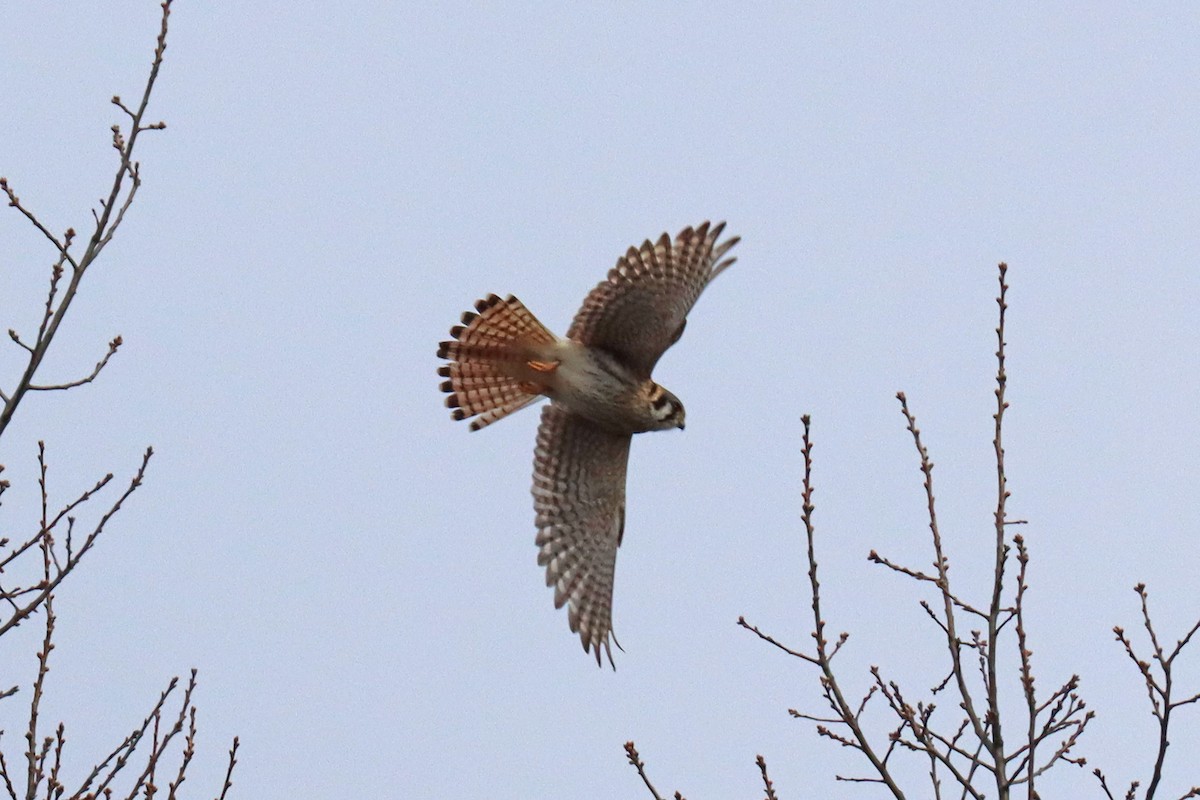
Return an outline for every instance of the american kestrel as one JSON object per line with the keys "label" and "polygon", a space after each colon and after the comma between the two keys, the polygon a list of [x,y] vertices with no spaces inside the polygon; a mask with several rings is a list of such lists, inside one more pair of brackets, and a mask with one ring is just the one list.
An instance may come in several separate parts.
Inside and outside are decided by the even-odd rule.
{"label": "american kestrel", "polygon": [[515,296],[482,298],[449,333],[455,341],[442,342],[437,355],[449,361],[438,369],[454,420],[473,418],[469,428],[476,431],[546,396],[552,401],[543,411],[536,441],[532,492],[536,514],[538,564],[546,568],[546,583],[555,588],[555,607],[568,606],[568,624],[600,665],[602,647],[612,665],[611,606],[616,555],[624,533],[626,469],[632,433],[684,427],[684,407],[677,397],[650,378],[657,360],[683,333],[687,315],[707,284],[736,260],[725,255],[739,240],[736,236],[718,244],[725,223],[686,228],[672,241],[667,234],[629,249],[585,299],[564,339],[550,332]]}

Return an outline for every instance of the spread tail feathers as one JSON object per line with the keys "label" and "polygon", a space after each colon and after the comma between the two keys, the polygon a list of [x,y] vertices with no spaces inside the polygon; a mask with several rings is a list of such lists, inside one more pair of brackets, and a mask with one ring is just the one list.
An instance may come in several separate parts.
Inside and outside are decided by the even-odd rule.
{"label": "spread tail feathers", "polygon": [[452,327],[450,333],[454,340],[441,343],[437,355],[451,362],[440,367],[437,373],[447,379],[441,385],[442,391],[447,392],[446,405],[453,409],[452,416],[459,420],[473,417],[470,430],[478,430],[534,402],[541,397],[546,382],[537,380],[553,373],[558,363],[548,357],[557,338],[537,320],[519,300],[510,294],[505,300],[493,294],[475,303],[476,312],[465,312],[462,318],[463,325]]}

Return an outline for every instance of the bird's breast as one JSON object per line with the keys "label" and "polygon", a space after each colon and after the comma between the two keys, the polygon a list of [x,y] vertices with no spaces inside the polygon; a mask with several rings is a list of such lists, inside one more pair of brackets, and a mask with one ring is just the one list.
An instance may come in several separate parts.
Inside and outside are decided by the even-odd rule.
{"label": "bird's breast", "polygon": [[623,433],[633,433],[647,430],[653,421],[649,416],[649,408],[640,390],[646,380],[638,377],[614,355],[603,350],[586,346],[570,340],[562,340],[558,345],[558,367],[555,372],[553,383],[546,392],[548,396],[571,412],[587,418],[605,428]]}

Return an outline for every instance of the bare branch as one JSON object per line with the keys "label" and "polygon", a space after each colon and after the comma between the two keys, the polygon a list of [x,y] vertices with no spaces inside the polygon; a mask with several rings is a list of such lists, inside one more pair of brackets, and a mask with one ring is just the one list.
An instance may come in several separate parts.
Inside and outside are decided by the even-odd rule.
{"label": "bare branch", "polygon": [[10,800],[18,800],[17,794],[9,773],[7,762],[1,750],[0,753],[0,779],[1,777]]}
{"label": "bare branch", "polygon": [[83,556],[89,551],[103,531],[106,524],[120,509],[125,501],[141,484],[149,461],[153,454],[153,448],[146,448],[141,464],[129,485],[103,516],[81,546],[53,577],[48,577],[38,588],[35,597],[24,606],[17,609],[8,620],[0,625],[0,635],[17,626],[40,606],[54,591],[66,576],[70,574],[79,563]]}
{"label": "bare branch", "polygon": [[[663,800],[645,773],[645,764],[641,761],[637,750],[633,741],[629,741],[624,744],[624,749],[630,764],[634,766],[643,782],[647,788],[654,800]],[[231,761],[232,759],[232,750],[231,752]]]}
{"label": "bare branch", "polygon": [[1200,620],[1182,637],[1178,640],[1170,655],[1166,655],[1160,643],[1148,606],[1148,592],[1144,583],[1139,583],[1133,588],[1139,597],[1143,626],[1151,643],[1154,663],[1158,663],[1158,671],[1162,675],[1157,675],[1150,661],[1138,657],[1131,641],[1120,626],[1115,626],[1112,630],[1128,656],[1134,663],[1142,677],[1150,701],[1152,714],[1158,720],[1159,740],[1152,775],[1146,791],[1146,800],[1153,800],[1159,787],[1168,747],[1172,712],[1177,708],[1200,700],[1200,693],[1178,700],[1173,699],[1174,691],[1174,660],[1189,642],[1200,627]]}
{"label": "bare branch", "polygon": [[[921,582],[928,582],[940,587],[940,578],[925,573],[896,563],[878,554],[875,550],[871,550],[868,555],[868,561],[884,566],[892,570]],[[952,593],[949,597],[955,606],[966,612],[982,618],[986,618],[986,613],[963,601]],[[945,630],[945,626],[934,616],[935,621]],[[925,610],[929,610],[927,605]]]}
{"label": "bare branch", "polygon": [[[895,798],[902,800],[905,796],[886,763],[876,752],[860,724],[855,711],[845,698],[832,667],[832,658],[837,649],[831,650],[824,634],[826,624],[821,611],[820,586],[815,548],[815,534],[812,473],[813,459],[813,444],[811,438],[811,418],[805,414],[801,419],[803,427],[803,447],[804,471],[802,501],[802,520],[805,531],[811,605],[814,627],[812,635],[816,645],[815,663],[820,667],[822,674],[821,681],[828,701],[838,718],[851,732],[850,738],[839,737],[823,727],[818,727],[819,733],[859,750],[868,760],[879,777],[871,781],[885,784]],[[838,644],[845,641],[845,633]]]}
{"label": "bare branch", "polygon": [[813,664],[819,664],[819,661],[814,657],[794,650],[779,642],[770,636],[761,632],[757,627],[750,624],[743,617],[739,617],[737,623],[740,626],[752,632],[761,639],[771,644],[777,648],[790,655],[801,659]]}
{"label": "bare branch", "polygon": [[[29,350],[29,361],[15,388],[5,394],[0,415],[0,436],[4,432],[26,393],[34,388],[34,377],[74,299],[83,276],[115,234],[134,198],[141,182],[140,169],[132,157],[139,134],[143,131],[163,128],[163,123],[144,125],[143,120],[164,56],[172,0],[161,2],[162,11],[161,24],[150,72],[138,108],[132,112],[115,97],[116,104],[131,116],[132,126],[127,140],[114,130],[114,144],[119,151],[119,163],[107,198],[101,200],[100,213],[94,214],[95,227],[82,254],[77,259],[68,251],[75,233],[70,229],[61,241],[23,204],[4,178],[0,178],[0,188],[7,196],[9,204],[25,216],[55,247],[59,259],[54,266],[44,315],[37,339],[33,344],[23,343],[13,333],[13,339]],[[78,382],[40,387],[36,390],[67,388],[89,382],[96,377],[119,344],[119,336],[110,347],[110,352],[99,364],[91,376]],[[69,282],[55,305],[64,263],[69,263],[72,269]]]}
{"label": "bare branch", "polygon": [[0,177],[0,191],[4,192],[8,200],[8,205],[16,209],[41,233],[54,245],[57,252],[77,269],[76,263],[68,252],[69,239],[65,238],[61,240],[56,236],[39,220],[37,216],[22,204],[5,177]]}
{"label": "bare branch", "polygon": [[1002,718],[998,690],[999,680],[997,663],[998,653],[997,640],[1006,561],[1009,550],[1006,540],[1007,502],[1009,495],[1005,465],[1005,451],[1003,445],[1003,423],[1008,404],[1006,400],[1007,381],[1005,328],[1008,286],[1006,280],[1007,265],[1002,262],[999,266],[999,294],[996,300],[999,310],[999,322],[996,329],[997,349],[995,354],[997,361],[993,446],[995,458],[997,502],[994,515],[995,527],[995,555],[992,596],[987,618],[988,638],[986,685],[988,700],[988,714],[991,725],[991,739],[986,743],[998,768],[995,773],[997,790],[1000,797],[1007,797],[1009,777],[1004,769],[1004,743],[1002,731]]}
{"label": "bare branch", "polygon": [[195,753],[196,719],[196,710],[193,705],[189,711],[189,724],[185,744],[176,778],[169,785],[168,800],[176,800],[179,786],[186,780],[186,771]]}
{"label": "bare branch", "polygon": [[773,788],[773,784],[768,775],[766,764],[763,756],[760,753],[756,758],[756,763],[759,768],[764,785],[765,795],[766,800],[778,800],[777,796]]}
{"label": "bare branch", "polygon": [[899,391],[896,396],[901,404],[901,409],[918,452],[926,497],[927,514],[935,552],[935,565],[938,571],[938,585],[943,601],[943,615],[948,651],[951,657],[954,678],[962,703],[962,707],[967,714],[976,735],[981,741],[986,741],[988,735],[975,707],[975,703],[966,681],[966,674],[962,664],[954,610],[955,606],[949,582],[948,562],[944,554],[936,510],[936,504],[932,480],[933,463],[921,439],[921,434],[914,417],[909,410],[905,394]]}
{"label": "bare branch", "polygon": [[229,754],[229,761],[221,792],[219,796],[214,800],[226,800],[226,796],[229,790],[232,786],[232,774],[237,762],[236,756],[239,745],[239,741],[238,737],[234,737]]}
{"label": "bare branch", "polygon": [[[153,723],[161,716],[161,710],[167,699],[177,687],[179,678],[172,678],[167,687],[161,694],[155,705],[138,728],[134,729],[103,761],[95,765],[73,797],[106,797],[110,791],[110,785],[127,764],[129,758]],[[95,789],[91,789],[93,783],[98,780]]]}
{"label": "bare branch", "polygon": [[48,661],[50,653],[54,647],[52,640],[56,618],[53,611],[53,596],[47,596],[44,605],[46,621],[42,647],[38,653],[38,672],[34,683],[31,701],[28,727],[26,733],[27,785],[26,800],[33,800],[43,777],[42,765],[38,753],[38,726],[40,707],[43,696],[45,677],[49,670]]}
{"label": "bare branch", "polygon": [[[146,766],[135,782],[134,786],[127,796],[127,800],[133,800],[146,785],[148,794],[152,794],[148,785],[153,783],[152,777],[159,762],[173,738],[182,731],[184,723],[192,709],[191,698],[196,686],[196,679],[197,671],[193,669],[184,692],[180,709],[171,728],[161,739],[157,736],[158,728],[158,715],[155,715],[155,731],[154,744],[148,757]],[[190,759],[190,755],[185,755],[185,760]],[[181,773],[179,781],[183,779]]]}
{"label": "bare branch", "polygon": [[[177,713],[164,715],[164,705],[179,682],[173,679],[145,720],[87,775],[77,793],[68,794],[62,782],[65,727],[60,722],[49,736],[42,733],[43,700],[55,625],[55,591],[97,541],[108,523],[142,482],[153,450],[148,447],[133,478],[79,542],[74,539],[77,509],[112,482],[111,473],[56,512],[51,511],[44,443],[39,442],[38,456],[41,515],[37,531],[27,537],[17,537],[13,547],[7,537],[0,539],[0,572],[37,547],[43,556],[40,578],[21,578],[25,571],[10,569],[25,584],[0,587],[0,597],[12,610],[0,622],[0,635],[7,633],[41,609],[45,615],[45,632],[31,689],[28,724],[23,736],[24,786],[19,793],[4,754],[0,750],[0,778],[9,800],[62,800],[112,800],[116,782],[141,744],[146,759],[129,786],[127,798],[150,800],[161,791],[155,782],[168,772],[164,756],[180,739],[184,740],[167,798],[176,799],[196,750],[197,713],[192,701],[197,676],[193,669]],[[56,383],[38,383],[34,381],[73,301],[83,277],[120,226],[141,184],[140,166],[133,158],[136,141],[143,131],[163,129],[164,122],[147,123],[143,119],[165,52],[171,0],[162,0],[160,25],[150,71],[139,105],[131,108],[115,96],[112,103],[130,119],[126,135],[118,125],[112,128],[112,144],[119,158],[109,194],[92,213],[96,225],[81,253],[72,252],[76,234],[71,228],[60,238],[22,202],[6,180],[0,178],[0,188],[9,203],[54,245],[56,253],[36,335],[31,340],[9,329],[9,337],[28,357],[16,385],[0,394],[0,436],[4,433],[27,392],[66,390],[92,382],[100,375],[123,342],[120,336],[114,337],[90,374],[78,379]],[[223,800],[230,791],[238,746],[235,737],[219,798]],[[0,700],[14,695],[18,687],[0,691]],[[65,543],[57,542],[65,518]],[[0,495],[9,487],[8,480],[0,480]]]}
{"label": "bare branch", "polygon": [[48,385],[29,385],[29,391],[43,391],[66,390],[92,382],[100,373],[123,343],[122,337],[118,335],[108,343],[108,350],[101,360],[96,364],[92,372],[88,376],[67,383]]}
{"label": "bare branch", "polygon": [[[1017,547],[1019,568],[1017,583],[1016,612],[1016,629],[1019,649],[1021,682],[1028,715],[1025,745],[1028,749],[1027,774],[1030,795],[1034,795],[1034,782],[1036,763],[1036,756],[1035,752],[1038,739],[1036,732],[1038,710],[1035,688],[1035,680],[1032,669],[1032,652],[1027,645],[1027,633],[1024,622],[1024,598],[1027,587],[1026,577],[1029,560],[1029,554],[1022,536],[1018,535],[1013,538]],[[1020,774],[1019,765],[1014,774]]]}

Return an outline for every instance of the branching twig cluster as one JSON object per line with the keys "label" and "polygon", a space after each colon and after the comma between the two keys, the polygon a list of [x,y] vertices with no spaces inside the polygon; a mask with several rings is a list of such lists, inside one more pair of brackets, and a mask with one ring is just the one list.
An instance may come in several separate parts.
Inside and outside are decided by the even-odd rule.
{"label": "branching twig cluster", "polygon": [[[640,778],[641,778],[654,800],[664,800],[655,788],[648,777],[645,772],[645,764],[641,760],[638,752],[633,741],[629,741],[625,743],[624,748],[629,763],[634,766]],[[685,800],[681,794],[677,791],[674,795],[675,800]]]}
{"label": "branching twig cluster", "polygon": [[[178,679],[173,679],[143,721],[72,790],[65,785],[63,767],[67,738],[63,723],[45,733],[40,711],[47,687],[56,621],[54,598],[61,584],[78,566],[127,499],[141,486],[153,449],[148,447],[130,481],[89,524],[79,522],[81,511],[114,481],[111,472],[54,512],[51,506],[45,443],[37,443],[41,515],[37,528],[26,537],[0,539],[0,637],[39,615],[45,626],[37,657],[37,670],[29,687],[28,716],[20,758],[8,757],[0,737],[0,798],[92,800],[103,797],[152,798],[161,793],[159,782],[164,781],[169,800],[177,797],[193,757],[196,743],[195,670],[191,673],[176,710],[167,708],[168,700],[178,696]],[[92,212],[95,227],[81,250],[73,250],[77,232],[69,227],[60,238],[24,204],[5,178],[0,178],[0,188],[7,200],[55,249],[49,284],[36,334],[27,337],[10,328],[9,339],[26,353],[26,364],[12,389],[0,389],[0,437],[4,434],[20,403],[31,392],[73,389],[96,380],[123,342],[120,336],[114,337],[90,373],[78,379],[39,384],[35,378],[88,269],[114,237],[141,184],[140,164],[132,158],[140,133],[165,128],[164,122],[145,123],[147,106],[163,60],[172,0],[163,0],[160,27],[150,71],[140,102],[132,109],[115,95],[111,102],[129,118],[128,127],[112,126],[112,145],[119,159],[111,189]],[[224,800],[230,789],[239,744],[235,737],[219,799]],[[0,699],[9,701],[26,687],[18,685],[0,689]],[[168,770],[168,754],[177,750],[178,766]],[[9,480],[0,479],[0,500],[10,487]],[[130,784],[118,790],[118,781]]]}
{"label": "branching twig cluster", "polygon": [[[895,798],[907,797],[894,763],[898,754],[915,754],[928,765],[928,786],[912,793],[921,797],[1009,798],[1018,790],[1029,799],[1037,798],[1036,782],[1057,764],[1084,766],[1085,760],[1074,755],[1081,737],[1094,717],[1078,693],[1080,678],[1074,674],[1048,693],[1039,693],[1025,619],[1030,555],[1025,537],[1009,531],[1026,520],[1009,519],[1003,431],[1007,400],[1006,344],[1007,266],[1000,263],[993,438],[996,484],[992,537],[993,577],[982,604],[951,584],[949,560],[940,530],[933,480],[934,466],[904,392],[896,395],[919,458],[933,559],[930,569],[903,566],[871,550],[868,560],[933,591],[934,601],[920,600],[920,606],[934,625],[947,658],[946,671],[930,691],[931,699],[914,700],[877,665],[870,668],[871,681],[857,702],[848,700],[833,663],[849,635],[844,632],[830,643],[822,610],[815,542],[810,418],[802,416],[804,469],[802,515],[806,538],[814,649],[809,652],[789,647],[740,617],[737,623],[776,649],[818,668],[821,691],[829,713],[821,716],[790,709],[793,717],[815,722],[818,735],[861,754],[869,766],[863,776],[836,776],[841,781],[879,785]],[[1161,646],[1148,610],[1145,587],[1138,584],[1143,620],[1152,651],[1151,659],[1140,659],[1122,628],[1113,630],[1142,675],[1159,731],[1159,744],[1145,800],[1157,796],[1173,711],[1200,701],[1200,692],[1182,695],[1175,689],[1173,667],[1178,656],[1200,629],[1199,621],[1168,651]],[[872,702],[883,705],[892,721],[881,734],[870,727],[863,716]],[[1017,680],[1007,678],[1001,657],[1006,628],[1016,648]],[[1005,711],[1002,695],[1016,689],[1024,715]],[[631,743],[626,746],[630,760],[657,799]],[[940,712],[932,697],[949,693],[954,712]],[[758,761],[768,800],[776,797],[761,757]],[[1107,798],[1114,799],[1102,772],[1094,771]],[[1132,783],[1125,800],[1137,800],[1140,783]],[[1200,797],[1200,787],[1193,787],[1182,798]],[[1014,582],[1010,569],[1014,548],[1017,568]]]}
{"label": "branching twig cluster", "polygon": [[[1158,746],[1150,781],[1144,794],[1147,799],[1154,798],[1159,787],[1169,743],[1169,732],[1174,710],[1200,701],[1200,692],[1179,697],[1174,682],[1174,668],[1176,659],[1200,629],[1200,620],[1167,652],[1161,644],[1148,608],[1148,594],[1145,584],[1138,583],[1134,588],[1140,599],[1142,622],[1151,646],[1152,655],[1150,660],[1139,658],[1129,637],[1121,626],[1114,626],[1113,631],[1128,657],[1136,666],[1143,679],[1153,716],[1158,724]],[[1099,768],[1093,771],[1106,796],[1113,799],[1104,774]],[[1133,781],[1125,796],[1129,800],[1136,800],[1140,782]],[[1200,786],[1194,786],[1179,799],[1200,797]]]}
{"label": "branching twig cluster", "polygon": [[[122,344],[121,336],[116,336],[109,342],[107,351],[87,377],[48,384],[35,384],[34,378],[77,292],[84,275],[112,239],[141,186],[140,163],[133,160],[134,149],[141,132],[165,129],[165,122],[145,123],[144,117],[165,54],[168,23],[172,0],[164,0],[159,33],[149,76],[139,104],[132,110],[116,95],[111,102],[129,117],[128,135],[118,123],[112,126],[112,145],[118,156],[118,166],[108,195],[99,200],[99,210],[92,209],[94,226],[81,253],[72,253],[77,233],[70,227],[60,237],[43,224],[35,213],[22,202],[6,178],[0,176],[0,189],[6,197],[9,206],[16,209],[52,244],[56,254],[51,270],[49,287],[39,328],[33,338],[28,340],[10,327],[8,331],[9,338],[27,353],[27,363],[14,388],[6,391],[0,387],[0,437],[27,392],[69,389],[93,381]],[[61,282],[68,267],[70,271],[65,288]]]}
{"label": "branching twig cluster", "polygon": [[[148,447],[137,470],[127,486],[82,536],[76,530],[76,511],[113,481],[113,475],[109,473],[52,516],[48,511],[47,472],[44,442],[38,442],[38,457],[42,503],[42,519],[39,528],[30,536],[0,556],[0,576],[10,575],[23,555],[40,550],[44,567],[40,575],[27,582],[0,585],[0,602],[4,603],[0,616],[0,636],[17,626],[48,602],[59,585],[72,572],[95,543],[111,518],[117,513],[128,498],[142,483],[153,449]],[[61,541],[56,537],[61,533]]]}

